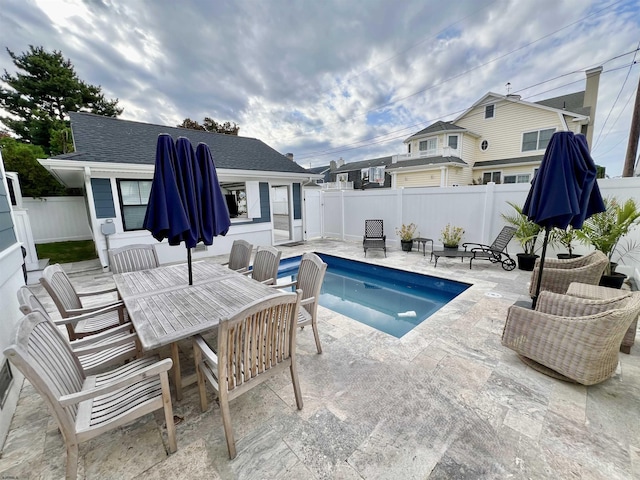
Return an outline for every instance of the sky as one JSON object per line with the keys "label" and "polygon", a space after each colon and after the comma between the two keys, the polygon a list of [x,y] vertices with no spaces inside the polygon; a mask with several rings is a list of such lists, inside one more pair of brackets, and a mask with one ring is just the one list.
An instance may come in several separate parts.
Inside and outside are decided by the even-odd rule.
{"label": "sky", "polygon": [[292,153],[302,167],[326,165],[332,160],[356,161],[407,152],[403,139],[439,120],[451,121],[490,91],[501,94],[512,93],[532,102],[585,89],[585,70],[602,65],[592,155],[611,177],[622,175],[640,66],[640,0],[461,0],[446,2],[431,0],[0,0],[0,69],[17,72],[4,46],[15,53],[28,51],[29,44],[59,51],[73,63],[79,78],[100,87],[107,98],[117,98],[124,111],[120,118],[175,127],[187,117],[201,122],[206,117],[239,124],[241,136],[258,138],[282,153]]}

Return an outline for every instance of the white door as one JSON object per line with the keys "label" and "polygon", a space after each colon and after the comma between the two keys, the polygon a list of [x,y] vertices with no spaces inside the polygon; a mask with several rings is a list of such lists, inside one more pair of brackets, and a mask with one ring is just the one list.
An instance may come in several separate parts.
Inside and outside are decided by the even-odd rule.
{"label": "white door", "polygon": [[305,229],[304,238],[306,240],[322,237],[322,220],[321,197],[321,193],[320,189],[309,189],[303,188],[304,200],[304,225]]}

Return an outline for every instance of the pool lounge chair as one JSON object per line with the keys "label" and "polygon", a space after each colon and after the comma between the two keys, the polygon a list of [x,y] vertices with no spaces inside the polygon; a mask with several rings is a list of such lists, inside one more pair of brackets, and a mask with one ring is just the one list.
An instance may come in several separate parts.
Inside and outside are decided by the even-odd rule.
{"label": "pool lounge chair", "polygon": [[501,263],[503,269],[507,271],[513,270],[517,263],[510,257],[507,251],[507,246],[516,232],[515,227],[504,226],[491,245],[487,245],[475,243],[465,243],[461,246],[467,251],[470,251],[473,255],[470,260],[470,268],[471,268],[473,260],[480,259],[489,261],[493,263]]}
{"label": "pool lounge chair", "polygon": [[365,234],[363,240],[363,245],[365,256],[366,258],[367,250],[370,248],[383,249],[386,258],[386,235],[384,235],[383,220],[379,219],[373,219],[371,220],[365,220]]}

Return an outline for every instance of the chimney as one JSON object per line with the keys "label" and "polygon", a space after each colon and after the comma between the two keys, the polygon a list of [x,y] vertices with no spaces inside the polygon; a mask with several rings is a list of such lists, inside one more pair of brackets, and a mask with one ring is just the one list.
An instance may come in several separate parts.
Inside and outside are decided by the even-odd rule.
{"label": "chimney", "polygon": [[332,160],[330,162],[330,171],[334,171],[338,168],[337,167],[336,161]]}
{"label": "chimney", "polygon": [[294,161],[294,154],[292,153],[286,153],[286,155],[285,155],[289,160]]}
{"label": "chimney", "polygon": [[592,147],[592,142],[596,112],[600,74],[603,70],[603,66],[599,66],[586,71],[586,83],[583,107],[590,107],[590,111],[589,115],[590,119],[586,131],[586,137],[590,150]]}
{"label": "chimney", "polygon": [[344,161],[342,157],[340,157],[338,161],[338,167],[339,167],[343,166],[345,162]]}

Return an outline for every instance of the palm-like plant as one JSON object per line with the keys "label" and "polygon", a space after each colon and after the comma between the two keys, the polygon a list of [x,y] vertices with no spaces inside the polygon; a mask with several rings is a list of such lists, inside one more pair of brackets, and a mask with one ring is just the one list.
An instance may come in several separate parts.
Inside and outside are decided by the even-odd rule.
{"label": "palm-like plant", "polygon": [[[622,237],[629,233],[630,230],[640,223],[640,211],[635,201],[630,198],[621,204],[615,197],[609,197],[604,199],[605,211],[592,216],[584,222],[582,229],[576,231],[577,236],[583,243],[592,245],[596,249],[601,251],[608,257],[610,262]],[[607,275],[611,274],[611,267],[610,263],[605,272]]]}
{"label": "palm-like plant", "polygon": [[539,233],[542,229],[540,226],[528,219],[528,218],[523,212],[521,206],[511,202],[507,202],[516,212],[512,214],[501,214],[502,218],[509,224],[516,228],[514,236],[520,244],[523,250],[525,255],[533,255],[537,249],[536,245]]}

